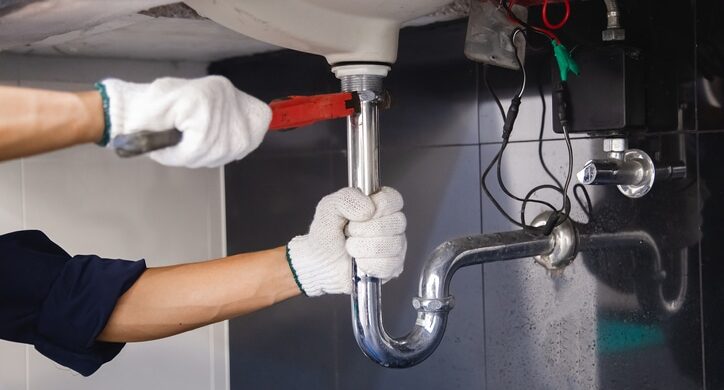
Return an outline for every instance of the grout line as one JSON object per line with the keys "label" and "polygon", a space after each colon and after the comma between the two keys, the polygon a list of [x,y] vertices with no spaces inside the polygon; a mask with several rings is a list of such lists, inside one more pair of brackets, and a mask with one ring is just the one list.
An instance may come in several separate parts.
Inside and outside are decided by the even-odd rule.
{"label": "grout line", "polygon": [[[226,203],[225,171],[225,167],[223,165],[219,170],[219,177],[218,177],[220,189],[220,220],[221,228],[220,233],[221,237],[221,253],[222,257],[228,256],[227,237]],[[225,383],[224,389],[230,390],[230,343],[229,320],[225,320],[223,323],[223,332],[224,354],[223,360]]]}
{"label": "grout line", "polygon": [[31,384],[30,377],[30,346],[26,344],[25,349],[25,360],[26,368],[25,372],[26,386],[26,390],[30,390],[30,382]]}
{"label": "grout line", "polygon": [[225,344],[224,352],[225,368],[225,390],[231,390],[230,383],[230,354],[229,331],[229,320],[223,321],[223,325]]}
{"label": "grout line", "polygon": [[[216,257],[213,250],[213,236],[212,231],[213,219],[214,211],[212,205],[213,204],[212,200],[213,190],[214,186],[213,185],[206,188],[206,231],[207,259],[211,259]],[[219,185],[220,188],[220,182]]]}
{"label": "grout line", "polygon": [[[705,338],[704,315],[704,303],[703,290],[704,286],[703,279],[703,264],[702,241],[700,238],[698,246],[699,267],[699,303],[700,307],[699,310],[700,322],[701,344],[702,379],[703,390],[707,388],[706,377],[706,347]],[[701,195],[700,164],[700,147],[699,136],[695,134],[696,152],[697,202],[697,208],[699,211],[703,207]]]}
{"label": "grout line", "polygon": [[[697,12],[696,1],[692,1],[693,13],[693,27],[694,42],[692,55],[694,63],[693,69],[694,75],[694,122],[696,150],[696,172],[697,194],[697,208],[699,211],[703,207],[701,195],[700,164],[700,157],[699,116],[698,93],[698,75],[697,68],[698,64],[697,47],[698,38],[697,29]],[[706,390],[707,386],[706,373],[706,348],[704,322],[703,273],[702,241],[700,238],[698,247],[699,265],[699,292],[701,347],[702,379],[702,388]]]}
{"label": "grout line", "polygon": [[221,234],[221,243],[222,257],[228,256],[227,241],[227,230],[226,209],[226,205],[225,172],[225,167],[221,167],[219,172],[220,192],[220,198]]}
{"label": "grout line", "polygon": [[[481,182],[482,178],[482,153],[480,119],[480,65],[478,65],[475,72],[476,84],[476,107],[477,113],[476,117],[477,121],[478,147],[478,174],[476,179],[477,183],[478,200],[478,205],[480,209],[479,230],[482,235],[483,229],[483,211]],[[482,345],[483,367],[483,379],[481,384],[483,389],[487,388],[487,363],[486,342],[485,297],[485,274],[484,269],[485,265],[481,264],[480,270],[481,274],[482,315]]]}
{"label": "grout line", "polygon": [[21,219],[22,229],[25,230],[27,229],[26,206],[26,194],[25,171],[25,159],[21,157],[20,162],[20,176],[21,184],[20,182],[21,190]]}
{"label": "grout line", "polygon": [[[25,230],[27,229],[26,207],[26,194],[25,171],[25,159],[21,157],[20,162],[20,169],[21,215],[21,219],[22,229]],[[25,378],[26,390],[30,390],[31,383],[30,368],[30,346],[26,344],[25,349]]]}
{"label": "grout line", "polygon": [[[332,155],[346,152],[346,149],[332,149],[328,150],[299,150],[295,151],[283,150],[272,150],[258,151],[254,155],[247,157],[247,160],[270,159],[276,158],[303,157],[327,155]],[[496,145],[502,143],[501,141],[482,141],[478,131],[478,143],[457,143],[426,145],[392,145],[381,147],[380,150],[395,150],[426,149],[449,147],[471,146],[480,145]],[[687,134],[713,134],[724,133],[724,129],[709,129],[707,130],[681,130],[659,131],[652,131],[636,134],[644,137],[650,137]],[[571,141],[602,139],[607,136],[595,135],[591,136],[587,135],[571,135]],[[516,139],[510,140],[510,144],[523,143],[537,143],[539,139]],[[557,138],[543,138],[543,142],[562,141],[566,141],[564,137]]]}
{"label": "grout line", "polygon": [[344,390],[340,384],[340,363],[339,339],[340,341],[339,332],[339,312],[336,305],[333,310],[335,319],[332,324],[332,331],[335,336],[335,342],[333,343],[334,353],[334,388],[338,390]]}
{"label": "grout line", "polygon": [[209,388],[211,390],[216,390],[216,376],[215,353],[215,334],[214,330],[215,324],[208,325],[209,345],[209,369],[210,367]]}

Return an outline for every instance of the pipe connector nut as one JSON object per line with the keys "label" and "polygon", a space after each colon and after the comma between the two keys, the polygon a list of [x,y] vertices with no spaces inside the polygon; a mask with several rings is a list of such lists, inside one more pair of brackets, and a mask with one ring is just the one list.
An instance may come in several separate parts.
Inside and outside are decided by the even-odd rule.
{"label": "pipe connector nut", "polygon": [[624,41],[626,38],[625,29],[621,28],[610,28],[602,31],[602,41],[606,42],[617,41]]}
{"label": "pipe connector nut", "polygon": [[442,299],[428,299],[417,297],[413,297],[412,304],[416,311],[433,312],[449,312],[454,306],[454,296],[449,296]]}
{"label": "pipe connector nut", "polygon": [[[576,257],[578,248],[578,237],[577,232],[570,218],[567,218],[564,222],[555,227],[551,233],[552,237],[555,243],[553,250],[547,254],[533,257],[536,262],[549,270],[559,270],[564,268],[570,264]],[[548,211],[541,214],[533,220],[532,225],[537,227],[544,226],[550,217],[551,212]]]}

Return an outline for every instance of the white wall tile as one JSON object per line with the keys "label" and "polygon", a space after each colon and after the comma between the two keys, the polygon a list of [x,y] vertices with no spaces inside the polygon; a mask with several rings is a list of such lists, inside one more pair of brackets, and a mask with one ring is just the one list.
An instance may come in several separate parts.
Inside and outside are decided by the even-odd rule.
{"label": "white wall tile", "polygon": [[0,234],[4,234],[13,231],[23,229],[22,212],[23,206],[22,189],[21,162],[17,160],[0,163]]}
{"label": "white wall tile", "polygon": [[[0,233],[27,228],[41,229],[72,254],[91,253],[110,258],[145,259],[150,267],[222,257],[224,253],[223,203],[222,198],[223,173],[219,170],[193,170],[163,167],[144,157],[126,160],[118,158],[109,150],[92,145],[84,145],[17,161],[0,163]],[[118,358],[103,367],[93,377],[85,378],[54,363],[33,350],[22,345],[0,342],[0,390],[35,389],[125,389],[133,388],[228,389],[227,336],[224,322],[159,341],[128,345]],[[0,84],[73,91],[92,88],[92,83],[106,77],[117,77],[130,81],[147,82],[161,76],[196,77],[204,75],[206,64],[24,56],[1,54],[0,59]]]}
{"label": "white wall tile", "polygon": [[[0,235],[23,229],[22,170],[21,161],[0,162]],[[26,345],[8,342],[0,340],[0,390],[26,390]]]}
{"label": "white wall tile", "polygon": [[[71,155],[59,155],[51,160],[25,160],[26,222],[28,227],[41,229],[70,253],[92,253],[109,258],[146,259],[149,266],[159,266],[206,259],[220,255],[220,229],[210,227],[220,224],[220,193],[219,170],[193,170],[164,167],[146,158],[122,160],[107,150],[88,159]],[[103,388],[157,388],[192,389],[209,388],[225,378],[225,369],[219,375],[219,367],[225,367],[224,355],[217,352],[225,347],[225,336],[208,327],[159,342],[132,345],[98,374],[89,379],[82,379],[33,352],[30,362],[31,389],[44,389],[53,383],[57,389],[94,389],[103,384]],[[133,372],[132,376],[123,374]]]}
{"label": "white wall tile", "polygon": [[209,199],[215,192],[217,173],[213,170],[191,170],[179,168],[167,168],[144,158],[123,161],[108,151],[105,156],[90,163],[73,158],[44,161],[25,161],[26,221],[28,227],[42,230],[71,254],[94,253],[107,258],[146,259],[149,266],[157,266],[204,260],[209,257],[210,223]]}
{"label": "white wall tile", "polygon": [[149,61],[89,58],[68,58],[52,56],[31,56],[3,53],[0,57],[0,80],[28,80],[54,82],[68,82],[91,83],[110,77],[119,78],[127,81],[144,82],[149,82],[156,78],[165,76],[182,77],[199,77],[206,74],[206,63],[196,62]]}
{"label": "white wall tile", "polygon": [[79,82],[61,82],[57,81],[51,82],[46,81],[26,80],[18,80],[18,86],[22,87],[44,89],[60,91],[69,91],[73,92],[94,89],[93,83]]}
{"label": "white wall tile", "polygon": [[22,344],[7,342],[0,339],[0,390],[26,390],[26,346]]}
{"label": "white wall tile", "polygon": [[101,390],[156,389],[209,389],[211,381],[209,334],[209,328],[203,328],[162,340],[142,343],[128,344],[117,358],[102,367],[93,375],[87,378],[53,362],[34,350],[30,351],[29,368],[31,374],[30,389],[49,390]]}

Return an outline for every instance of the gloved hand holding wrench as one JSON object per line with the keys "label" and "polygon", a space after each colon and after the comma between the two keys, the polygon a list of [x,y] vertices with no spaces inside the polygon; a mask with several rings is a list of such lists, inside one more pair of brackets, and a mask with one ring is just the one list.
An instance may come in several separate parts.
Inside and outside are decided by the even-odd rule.
{"label": "gloved hand holding wrench", "polygon": [[267,130],[281,130],[305,126],[323,120],[345,117],[359,111],[359,98],[356,93],[345,92],[311,96],[292,96],[271,102],[269,106],[257,99],[238,90],[225,78],[212,76],[194,80],[161,79],[149,84],[135,84],[112,79],[99,83],[98,88],[106,97],[108,144],[120,157],[130,157],[146,153],[154,160],[165,165],[194,167],[216,167],[244,157],[258,146]]}

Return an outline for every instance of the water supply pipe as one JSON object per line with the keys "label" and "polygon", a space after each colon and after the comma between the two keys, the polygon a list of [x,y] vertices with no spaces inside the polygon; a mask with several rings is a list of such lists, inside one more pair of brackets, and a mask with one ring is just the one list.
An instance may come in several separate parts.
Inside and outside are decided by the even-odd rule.
{"label": "water supply pipe", "polygon": [[621,20],[621,13],[618,2],[617,0],[604,0],[606,8],[607,28],[602,33],[602,41],[621,41],[625,40],[625,30],[622,25]]}

